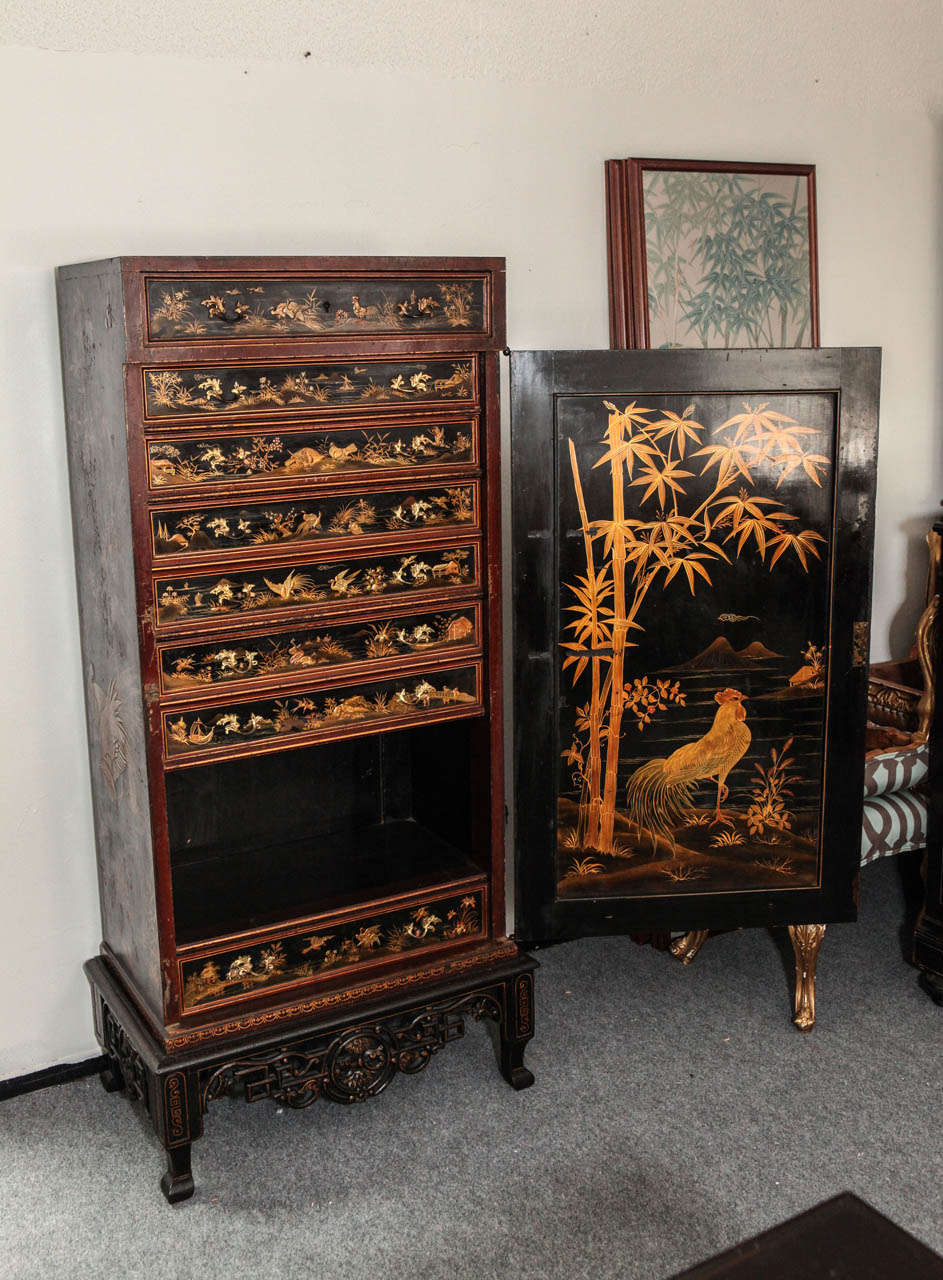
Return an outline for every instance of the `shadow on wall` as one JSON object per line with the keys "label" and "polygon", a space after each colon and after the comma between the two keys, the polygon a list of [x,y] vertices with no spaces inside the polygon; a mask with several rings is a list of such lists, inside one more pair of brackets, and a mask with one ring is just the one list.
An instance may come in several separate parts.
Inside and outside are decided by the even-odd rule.
{"label": "shadow on wall", "polygon": [[[901,603],[889,626],[890,653],[896,657],[906,656],[913,644],[916,624],[924,605],[928,563],[925,537],[933,521],[943,513],[938,509],[902,522],[900,529],[906,540],[905,568],[899,596]],[[935,161],[936,179],[934,185],[936,193],[935,225],[937,229],[937,241],[934,259],[937,267],[934,293],[937,299],[933,350],[937,353],[933,420],[935,424],[933,471],[939,482],[940,498],[943,502],[943,113],[935,121]]]}
{"label": "shadow on wall", "polygon": [[[916,626],[924,607],[928,573],[928,551],[926,536],[937,514],[931,511],[924,515],[916,516],[902,522],[898,527],[906,540],[905,563],[899,593],[900,603],[889,625],[889,653],[895,660],[907,657],[914,644]],[[939,422],[939,413],[935,413],[934,420]],[[943,499],[943,485],[941,485],[941,499]],[[880,554],[880,549],[876,547],[876,554]]]}

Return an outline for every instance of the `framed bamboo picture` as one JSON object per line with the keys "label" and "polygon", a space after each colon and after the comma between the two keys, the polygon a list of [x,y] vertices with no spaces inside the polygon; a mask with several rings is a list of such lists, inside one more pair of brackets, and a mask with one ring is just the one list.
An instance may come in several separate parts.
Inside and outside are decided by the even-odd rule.
{"label": "framed bamboo picture", "polygon": [[619,348],[786,348],[819,346],[815,165],[630,158],[606,162],[610,322],[610,345]]}

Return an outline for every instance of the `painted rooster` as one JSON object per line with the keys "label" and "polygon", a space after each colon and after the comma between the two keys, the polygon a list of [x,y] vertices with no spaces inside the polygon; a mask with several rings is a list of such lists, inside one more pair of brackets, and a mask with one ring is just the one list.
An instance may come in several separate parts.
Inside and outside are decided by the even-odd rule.
{"label": "painted rooster", "polygon": [[721,806],[728,794],[725,778],[748,750],[752,735],[747,725],[743,693],[732,688],[725,688],[714,695],[718,706],[711,729],[697,741],[684,744],[667,757],[651,759],[635,771],[628,782],[626,800],[629,819],[639,827],[645,827],[652,835],[654,848],[659,833],[674,844],[672,832],[691,810],[691,794],[697,781],[713,779],[717,782],[715,822],[721,819]]}

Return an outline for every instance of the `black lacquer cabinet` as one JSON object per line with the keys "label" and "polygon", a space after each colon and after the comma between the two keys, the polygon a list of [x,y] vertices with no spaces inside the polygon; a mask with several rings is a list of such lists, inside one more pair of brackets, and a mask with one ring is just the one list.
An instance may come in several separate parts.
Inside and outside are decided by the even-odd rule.
{"label": "black lacquer cabinet", "polygon": [[816,926],[855,918],[861,813],[880,354],[871,348],[806,351],[524,351],[512,355],[512,427],[514,515],[515,789],[518,935],[531,941],[643,930],[702,931],[761,924]]}

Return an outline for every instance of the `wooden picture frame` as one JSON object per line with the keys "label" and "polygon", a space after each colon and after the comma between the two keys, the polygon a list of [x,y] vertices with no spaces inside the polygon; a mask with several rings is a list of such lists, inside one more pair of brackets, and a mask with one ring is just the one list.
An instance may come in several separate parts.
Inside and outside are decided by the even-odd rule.
{"label": "wooden picture frame", "polygon": [[819,325],[815,165],[634,158],[606,161],[607,226],[611,347],[617,348],[728,347],[818,347]]}

